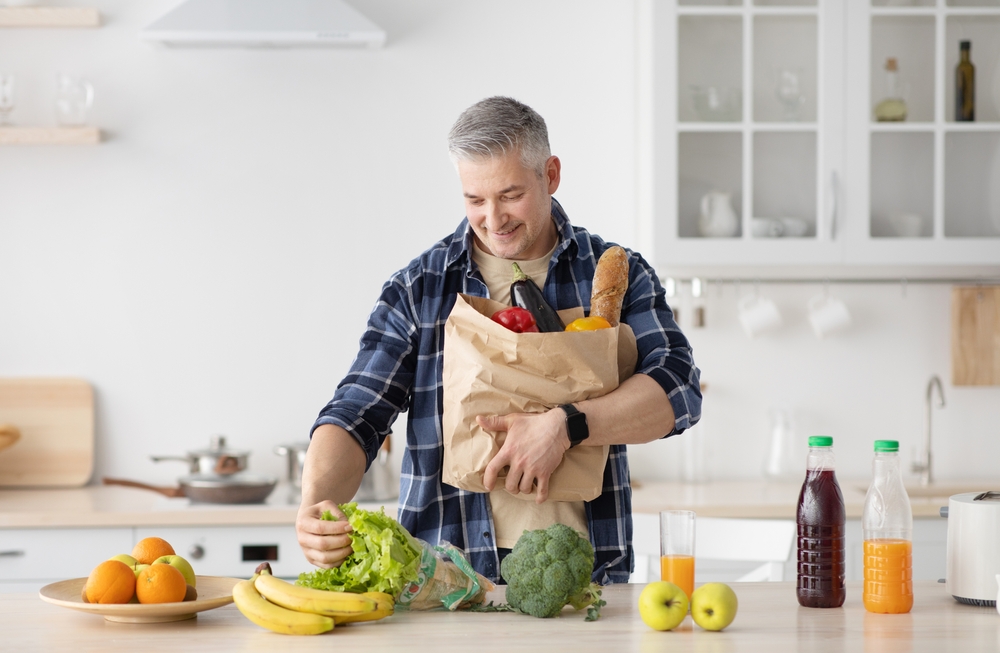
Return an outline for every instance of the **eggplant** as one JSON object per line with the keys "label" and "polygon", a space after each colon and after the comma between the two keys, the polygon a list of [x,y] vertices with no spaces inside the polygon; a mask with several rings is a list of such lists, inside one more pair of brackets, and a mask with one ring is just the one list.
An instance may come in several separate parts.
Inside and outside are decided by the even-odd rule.
{"label": "eggplant", "polygon": [[518,263],[512,263],[514,279],[510,287],[511,300],[513,305],[528,310],[534,318],[540,332],[549,332],[564,331],[566,327],[556,312],[546,301],[537,284],[521,270]]}

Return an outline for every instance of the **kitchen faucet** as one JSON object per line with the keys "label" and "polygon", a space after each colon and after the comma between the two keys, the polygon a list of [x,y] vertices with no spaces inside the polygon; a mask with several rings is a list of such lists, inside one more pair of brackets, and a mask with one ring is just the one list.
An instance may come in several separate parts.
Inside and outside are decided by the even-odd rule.
{"label": "kitchen faucet", "polygon": [[920,474],[919,481],[922,486],[927,486],[933,481],[931,459],[931,421],[933,388],[937,388],[940,400],[939,407],[944,407],[945,402],[941,380],[937,375],[933,375],[928,382],[926,393],[926,428],[923,449],[918,456],[917,460],[912,463],[911,470]]}

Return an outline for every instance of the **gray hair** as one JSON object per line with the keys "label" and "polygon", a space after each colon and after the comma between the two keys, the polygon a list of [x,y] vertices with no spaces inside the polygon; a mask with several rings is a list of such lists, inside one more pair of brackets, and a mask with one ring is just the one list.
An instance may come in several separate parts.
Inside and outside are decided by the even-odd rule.
{"label": "gray hair", "polygon": [[505,155],[514,152],[518,152],[522,164],[540,176],[544,174],[546,162],[551,155],[545,121],[538,113],[526,105],[509,97],[495,96],[480,101],[465,110],[459,117],[448,134],[448,147],[451,160],[455,165],[460,160],[472,160]]}

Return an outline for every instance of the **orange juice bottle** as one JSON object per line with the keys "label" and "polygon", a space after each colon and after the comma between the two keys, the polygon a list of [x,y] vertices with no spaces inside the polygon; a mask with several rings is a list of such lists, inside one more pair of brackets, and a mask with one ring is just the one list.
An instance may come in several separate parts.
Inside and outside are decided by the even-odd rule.
{"label": "orange juice bottle", "polygon": [[661,566],[661,580],[669,581],[675,584],[685,592],[689,600],[694,590],[695,566],[695,560],[694,556],[688,555],[663,555],[660,560]]}
{"label": "orange juice bottle", "polygon": [[913,604],[912,567],[912,513],[909,500],[902,481],[897,440],[876,440],[875,445],[875,458],[873,464],[873,479],[865,499],[862,521],[864,543],[863,548],[864,581],[863,588],[863,604],[868,612],[893,614],[909,612]]}

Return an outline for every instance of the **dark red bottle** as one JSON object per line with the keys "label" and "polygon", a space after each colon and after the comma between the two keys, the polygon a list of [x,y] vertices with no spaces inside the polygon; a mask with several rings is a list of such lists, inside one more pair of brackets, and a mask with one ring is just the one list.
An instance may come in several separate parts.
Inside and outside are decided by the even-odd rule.
{"label": "dark red bottle", "polygon": [[845,530],[846,516],[842,493],[835,475],[831,436],[810,436],[806,478],[800,493],[797,511],[797,595],[800,605],[807,607],[824,608],[841,607],[845,599]]}

